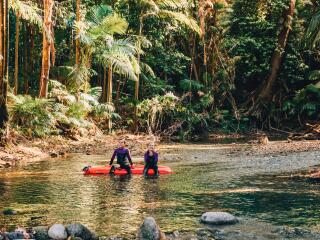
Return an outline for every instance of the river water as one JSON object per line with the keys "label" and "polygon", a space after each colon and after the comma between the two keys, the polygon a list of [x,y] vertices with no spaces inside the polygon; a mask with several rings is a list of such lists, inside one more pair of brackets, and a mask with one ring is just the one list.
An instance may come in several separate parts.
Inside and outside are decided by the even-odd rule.
{"label": "river water", "polygon": [[[244,154],[241,150],[244,146],[236,145],[184,144],[163,147],[160,152],[161,164],[169,166],[174,170],[175,174],[171,175],[163,175],[156,179],[145,179],[141,176],[124,177],[96,176],[84,176],[80,170],[87,165],[104,165],[112,152],[107,152],[105,156],[97,155],[72,155],[62,159],[58,158],[37,162],[8,171],[0,171],[0,209],[11,208],[18,211],[17,215],[7,216],[0,214],[0,227],[11,229],[17,226],[30,226],[47,225],[58,222],[62,223],[81,222],[101,235],[114,236],[129,236],[135,233],[143,218],[147,216],[154,216],[161,227],[165,231],[182,230],[192,230],[202,227],[198,220],[203,212],[212,210],[227,211],[241,218],[272,225],[279,226],[301,227],[307,229],[320,230],[320,184],[310,183],[303,180],[293,180],[289,174],[320,164],[320,152],[291,153],[285,156],[270,155],[258,157]],[[134,161],[142,160],[135,157]]]}

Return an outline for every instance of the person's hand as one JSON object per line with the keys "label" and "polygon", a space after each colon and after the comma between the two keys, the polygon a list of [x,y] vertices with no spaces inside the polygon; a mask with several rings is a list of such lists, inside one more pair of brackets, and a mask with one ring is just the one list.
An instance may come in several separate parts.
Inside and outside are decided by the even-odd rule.
{"label": "person's hand", "polygon": [[131,165],[131,169],[134,169],[134,165],[132,163]]}

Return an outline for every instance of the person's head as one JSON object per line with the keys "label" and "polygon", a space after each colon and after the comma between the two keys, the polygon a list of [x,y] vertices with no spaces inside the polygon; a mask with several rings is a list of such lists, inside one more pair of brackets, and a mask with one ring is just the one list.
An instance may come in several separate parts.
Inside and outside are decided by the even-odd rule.
{"label": "person's head", "polygon": [[155,149],[155,144],[152,142],[151,141],[148,145],[148,150],[150,151],[154,151]]}
{"label": "person's head", "polygon": [[125,147],[126,143],[125,139],[120,139],[118,143],[118,146],[121,148]]}

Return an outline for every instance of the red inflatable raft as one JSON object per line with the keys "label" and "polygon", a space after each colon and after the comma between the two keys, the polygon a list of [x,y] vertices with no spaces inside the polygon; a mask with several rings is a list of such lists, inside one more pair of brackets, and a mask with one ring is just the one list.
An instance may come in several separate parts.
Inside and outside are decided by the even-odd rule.
{"label": "red inflatable raft", "polygon": [[[111,167],[112,166],[102,166],[92,167],[88,166],[83,169],[85,175],[105,174],[109,174]],[[172,174],[173,172],[169,167],[165,166],[160,166],[158,167],[159,171],[159,174]],[[135,167],[131,169],[133,175],[134,174],[143,174],[143,172],[144,166],[135,166]],[[114,173],[116,175],[123,175],[127,174],[126,170],[122,169],[116,169]],[[155,170],[151,169],[148,172],[149,175],[153,175]]]}

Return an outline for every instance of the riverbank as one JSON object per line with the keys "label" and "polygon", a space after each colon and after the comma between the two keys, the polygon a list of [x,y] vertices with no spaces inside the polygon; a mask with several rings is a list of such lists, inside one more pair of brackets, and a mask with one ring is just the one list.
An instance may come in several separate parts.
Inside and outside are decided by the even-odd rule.
{"label": "riverbank", "polygon": [[117,145],[119,138],[125,138],[128,146],[130,148],[132,155],[141,155],[143,150],[145,149],[148,142],[155,138],[144,135],[136,135],[125,133],[120,134],[113,134],[109,135],[101,134],[89,137],[79,137],[76,139],[70,139],[60,136],[54,136],[29,140],[27,139],[21,139],[14,143],[10,143],[8,146],[0,148],[0,168],[8,168],[14,166],[21,165],[47,158],[65,157],[69,154],[74,153],[80,153],[88,155],[102,155],[107,151],[114,149]]}
{"label": "riverbank", "polygon": [[[129,133],[121,132],[108,135],[100,133],[93,136],[78,137],[75,139],[66,138],[61,136],[54,136],[29,140],[30,139],[21,138],[5,147],[0,147],[0,168],[8,168],[14,166],[21,165],[47,158],[64,157],[68,154],[75,153],[80,153],[88,155],[102,155],[116,147],[119,138],[125,138],[133,156],[142,156],[147,144],[155,139],[160,145],[159,148],[165,148],[179,144],[175,142],[159,142],[157,138],[143,134],[135,135]],[[209,144],[222,147],[227,146],[231,148],[230,155],[235,154],[258,156],[279,155],[286,155],[293,152],[303,152],[320,150],[320,140],[307,140],[297,141],[287,140],[263,141],[259,138],[255,138],[237,135],[213,135],[208,141]]]}

